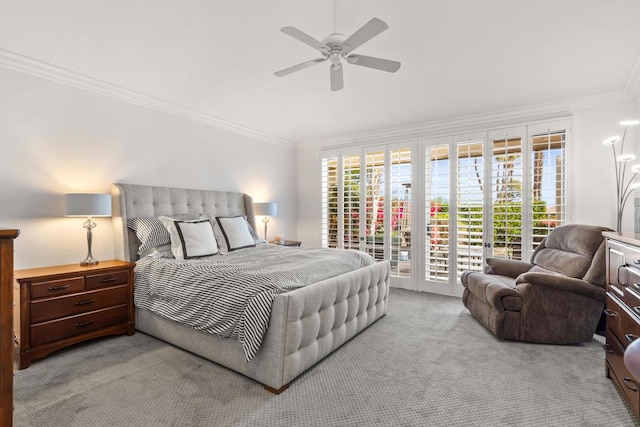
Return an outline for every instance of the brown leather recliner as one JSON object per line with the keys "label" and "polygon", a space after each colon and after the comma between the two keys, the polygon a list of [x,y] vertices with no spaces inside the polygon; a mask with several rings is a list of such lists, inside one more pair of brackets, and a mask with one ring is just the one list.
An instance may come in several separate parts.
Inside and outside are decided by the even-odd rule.
{"label": "brown leather recliner", "polygon": [[532,255],[531,262],[494,258],[488,258],[484,273],[468,271],[463,272],[461,280],[464,287],[463,304],[479,322],[498,337],[502,339],[554,344],[567,344],[591,341],[605,304],[605,242],[602,232],[613,230],[597,226],[572,224],[555,228],[541,243]]}

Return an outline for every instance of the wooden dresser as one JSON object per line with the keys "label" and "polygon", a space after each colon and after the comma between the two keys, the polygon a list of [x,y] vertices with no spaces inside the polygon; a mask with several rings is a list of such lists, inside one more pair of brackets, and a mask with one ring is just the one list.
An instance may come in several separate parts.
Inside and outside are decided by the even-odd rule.
{"label": "wooden dresser", "polygon": [[114,260],[101,262],[93,266],[82,266],[76,264],[15,271],[14,294],[14,317],[19,320],[14,323],[16,346],[16,360],[20,369],[27,368],[31,361],[45,357],[52,352],[74,344],[101,336],[134,333],[133,280],[133,270],[135,263]]}
{"label": "wooden dresser", "polygon": [[13,229],[0,229],[0,427],[12,427],[13,411],[13,328],[12,295],[13,271],[13,241],[18,235],[20,231]]}
{"label": "wooden dresser", "polygon": [[625,350],[629,344],[640,337],[640,236],[633,234],[604,232],[607,243],[607,300],[605,312],[606,316],[606,374],[615,384],[629,403],[636,417],[640,417],[640,380],[631,375],[624,363],[623,356]]}

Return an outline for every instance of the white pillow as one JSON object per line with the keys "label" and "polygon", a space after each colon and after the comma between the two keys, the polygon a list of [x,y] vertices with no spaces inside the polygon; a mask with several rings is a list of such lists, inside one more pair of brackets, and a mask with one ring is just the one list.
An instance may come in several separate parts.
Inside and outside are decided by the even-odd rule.
{"label": "white pillow", "polygon": [[176,259],[186,259],[217,254],[218,250],[217,242],[214,235],[212,224],[207,220],[198,220],[182,221],[167,217],[158,217],[169,232],[171,240],[171,251]]}
{"label": "white pillow", "polygon": [[218,241],[221,253],[229,252],[234,250],[256,246],[254,238],[249,229],[249,224],[244,216],[240,215],[241,216],[229,217],[216,217],[215,220],[218,227],[214,230],[218,232]]}

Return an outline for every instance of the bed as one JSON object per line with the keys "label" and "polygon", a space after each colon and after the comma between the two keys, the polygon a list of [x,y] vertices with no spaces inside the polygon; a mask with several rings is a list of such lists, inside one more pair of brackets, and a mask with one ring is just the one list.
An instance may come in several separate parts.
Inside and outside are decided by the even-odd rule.
{"label": "bed", "polygon": [[[242,346],[236,340],[220,337],[165,318],[143,308],[136,307],[136,329],[196,354],[260,382],[271,392],[278,393],[286,389],[290,382],[386,314],[388,305],[390,265],[388,261],[383,261],[274,296],[267,328],[257,353],[247,362]],[[256,229],[252,197],[242,193],[174,188],[117,183],[112,185],[113,217],[116,255],[118,259],[137,261],[140,242],[135,233],[126,224],[130,218],[167,216],[194,217],[199,215],[222,216],[244,215],[251,226]]]}

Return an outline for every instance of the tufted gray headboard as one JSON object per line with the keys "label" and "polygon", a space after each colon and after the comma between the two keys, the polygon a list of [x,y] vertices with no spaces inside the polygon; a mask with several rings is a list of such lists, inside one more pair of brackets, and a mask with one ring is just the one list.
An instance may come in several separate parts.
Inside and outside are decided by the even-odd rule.
{"label": "tufted gray headboard", "polygon": [[255,217],[252,198],[248,195],[243,193],[215,191],[114,183],[111,187],[112,201],[112,218],[114,229],[116,259],[135,261],[139,258],[137,252],[139,242],[134,232],[127,228],[127,219],[135,217],[148,217],[167,216],[187,218],[196,218],[201,214],[207,214],[219,216],[246,215],[249,222],[255,231]]}

